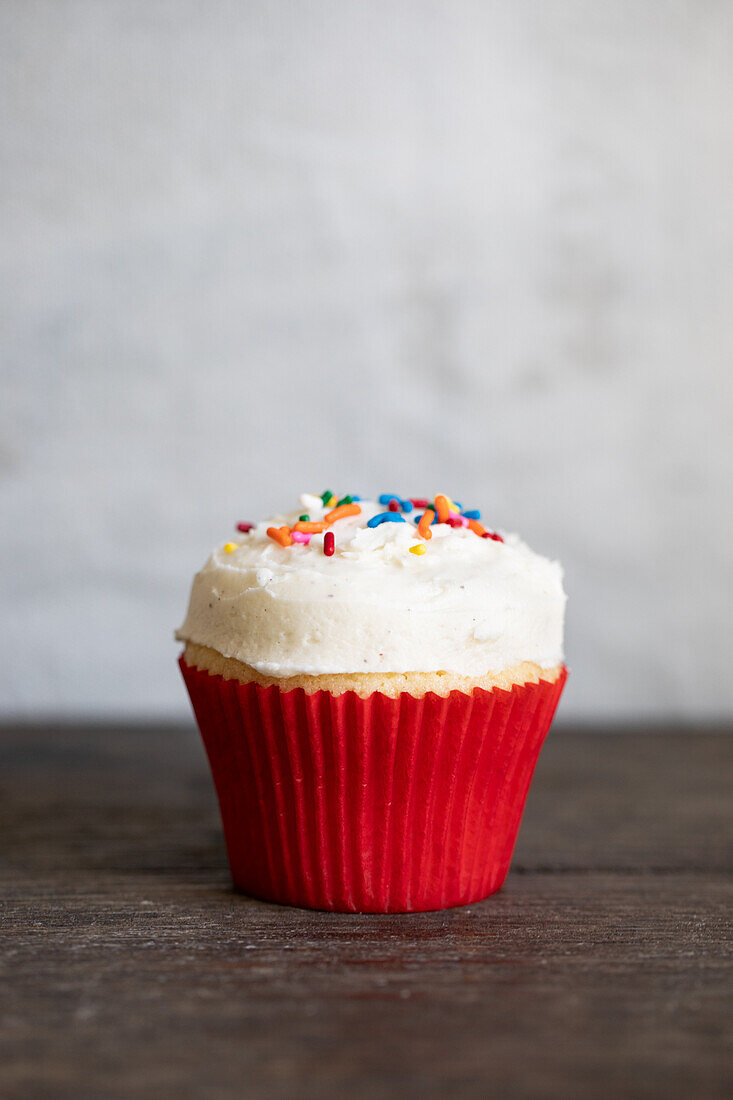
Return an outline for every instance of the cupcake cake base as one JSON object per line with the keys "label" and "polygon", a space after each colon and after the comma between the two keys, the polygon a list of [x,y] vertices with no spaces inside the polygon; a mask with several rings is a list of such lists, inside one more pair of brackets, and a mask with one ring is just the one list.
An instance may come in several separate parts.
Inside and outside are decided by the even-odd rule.
{"label": "cupcake cake base", "polygon": [[238,661],[229,661],[208,648],[189,644],[179,662],[207,752],[219,801],[233,880],[236,888],[264,900],[340,912],[404,912],[440,909],[474,902],[496,892],[505,880],[536,761],[565,684],[567,670],[523,666],[458,686],[439,674],[404,674],[399,682],[377,690],[365,682],[299,686],[269,682]]}

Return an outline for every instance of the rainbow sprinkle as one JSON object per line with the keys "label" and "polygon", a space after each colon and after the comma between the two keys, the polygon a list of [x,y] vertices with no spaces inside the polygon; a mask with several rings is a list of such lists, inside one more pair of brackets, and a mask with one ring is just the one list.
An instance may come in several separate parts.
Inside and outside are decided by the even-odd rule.
{"label": "rainbow sprinkle", "polygon": [[292,537],[290,528],[286,526],[275,528],[274,526],[267,528],[266,534],[272,539],[284,548],[292,545]]}
{"label": "rainbow sprinkle", "polygon": [[[422,508],[420,513],[411,514],[410,519],[417,525],[417,533],[423,541],[408,548],[410,553],[420,557],[428,551],[426,544],[432,537],[431,526],[441,523],[455,530],[467,529],[480,538],[502,543],[504,539],[500,534],[488,530],[480,523],[481,513],[478,509],[463,509],[462,504],[443,494],[438,494],[433,498],[403,498],[393,493],[383,493],[376,499],[386,510],[368,519],[366,524],[367,528],[376,528],[385,523],[405,523],[405,515]],[[322,545],[324,556],[331,557],[335,552],[335,537],[330,528],[338,521],[363,514],[358,502],[362,499],[356,494],[348,494],[338,497],[329,489],[310,498],[319,500],[326,512],[322,520],[311,521],[309,513],[301,514],[294,526],[267,527],[267,536],[284,549],[297,545],[308,546],[314,534],[325,532]],[[249,522],[236,523],[236,529],[245,535],[256,527]],[[228,541],[223,548],[226,553],[232,553],[240,544]]]}
{"label": "rainbow sprinkle", "polygon": [[435,509],[438,522],[445,522],[449,519],[451,510],[449,500],[443,495],[438,494],[435,498]]}
{"label": "rainbow sprinkle", "polygon": [[392,511],[400,510],[403,512],[408,513],[412,511],[414,505],[414,501],[410,499],[404,499],[395,494],[390,494],[381,494],[378,498],[378,502]]}
{"label": "rainbow sprinkle", "polygon": [[329,526],[338,520],[361,514],[362,509],[359,504],[350,503],[338,506],[325,515],[325,523]]}
{"label": "rainbow sprinkle", "polygon": [[418,532],[423,539],[430,540],[432,537],[432,533],[429,528],[436,519],[436,513],[430,509],[425,510],[418,523]]}
{"label": "rainbow sprinkle", "polygon": [[367,527],[372,528],[377,527],[386,522],[395,522],[404,523],[405,521],[403,516],[399,512],[387,511],[376,515],[367,521]]}

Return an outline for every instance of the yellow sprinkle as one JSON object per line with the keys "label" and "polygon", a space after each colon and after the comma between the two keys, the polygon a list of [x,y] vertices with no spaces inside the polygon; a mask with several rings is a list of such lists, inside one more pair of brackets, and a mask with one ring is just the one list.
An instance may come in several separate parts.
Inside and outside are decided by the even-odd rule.
{"label": "yellow sprinkle", "polygon": [[238,548],[238,544],[233,542],[227,542],[223,548],[226,553],[231,553]]}
{"label": "yellow sprinkle", "polygon": [[330,499],[327,504],[326,507],[331,508],[337,505],[337,498],[334,494]]}
{"label": "yellow sprinkle", "polygon": [[422,555],[426,553],[426,548],[424,544],[419,544],[409,548],[410,552],[416,555]]}

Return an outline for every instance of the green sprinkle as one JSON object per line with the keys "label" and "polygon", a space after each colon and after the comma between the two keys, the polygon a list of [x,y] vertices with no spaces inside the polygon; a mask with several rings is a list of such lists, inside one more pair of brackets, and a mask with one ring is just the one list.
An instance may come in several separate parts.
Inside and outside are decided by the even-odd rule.
{"label": "green sprinkle", "polygon": [[310,518],[308,514],[304,514],[299,516],[299,521],[302,522],[308,522]]}
{"label": "green sprinkle", "polygon": [[324,506],[326,505],[333,495],[331,490],[327,490],[321,495],[321,499]]}
{"label": "green sprinkle", "polygon": [[353,499],[352,499],[351,495],[346,495],[336,502],[338,507],[345,504],[349,504],[353,503]]}

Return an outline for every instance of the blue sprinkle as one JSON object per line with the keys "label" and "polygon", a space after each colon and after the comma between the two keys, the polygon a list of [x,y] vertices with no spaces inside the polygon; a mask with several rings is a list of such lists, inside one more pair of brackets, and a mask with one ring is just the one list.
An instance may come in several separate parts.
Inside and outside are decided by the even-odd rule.
{"label": "blue sprinkle", "polygon": [[393,499],[399,502],[401,498],[396,494],[381,494],[378,499],[378,503],[384,505],[388,505]]}
{"label": "blue sprinkle", "polygon": [[461,503],[457,501],[453,501],[453,502],[458,510],[461,511],[463,507]]}
{"label": "blue sprinkle", "polygon": [[354,494],[350,494],[351,496],[352,502],[356,503],[357,502],[361,501],[362,498],[359,496]]}
{"label": "blue sprinkle", "polygon": [[462,513],[465,518],[478,521],[481,517],[481,512],[478,510],[468,510]]}
{"label": "blue sprinkle", "polygon": [[401,504],[401,508],[404,513],[409,513],[413,511],[413,506],[410,500],[403,500],[399,503]]}
{"label": "blue sprinkle", "polygon": [[367,523],[367,527],[374,528],[386,522],[398,522],[403,523],[405,522],[404,518],[400,513],[394,512],[383,512],[372,517]]}

